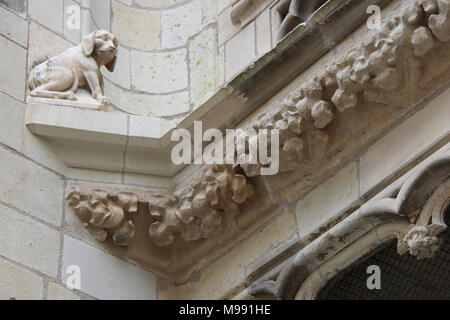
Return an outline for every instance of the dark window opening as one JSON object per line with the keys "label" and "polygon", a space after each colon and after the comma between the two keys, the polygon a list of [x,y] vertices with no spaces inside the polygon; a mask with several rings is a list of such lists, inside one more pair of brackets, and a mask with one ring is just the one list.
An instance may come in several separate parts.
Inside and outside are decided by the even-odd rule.
{"label": "dark window opening", "polygon": [[[434,258],[430,260],[419,260],[415,257],[408,254],[401,256],[397,253],[397,240],[388,243],[341,272],[320,291],[317,300],[404,300],[408,299],[419,300],[427,300],[431,299],[444,300],[450,299],[450,229],[446,229],[440,236],[443,240],[442,246]],[[380,266],[381,273],[381,289],[367,289],[367,279],[371,276],[367,272],[367,268],[372,265]],[[446,224],[450,226],[450,206],[446,213]]]}

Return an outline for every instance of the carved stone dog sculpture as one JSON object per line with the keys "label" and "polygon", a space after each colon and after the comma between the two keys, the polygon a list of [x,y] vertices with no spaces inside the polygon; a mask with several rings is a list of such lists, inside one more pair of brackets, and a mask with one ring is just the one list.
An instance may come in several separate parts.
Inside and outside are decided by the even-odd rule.
{"label": "carved stone dog sculpture", "polygon": [[61,99],[76,100],[75,93],[79,87],[88,85],[93,98],[103,104],[107,103],[103,90],[103,78],[100,72],[100,68],[103,64],[111,73],[115,67],[117,52],[117,40],[110,32],[103,30],[98,30],[84,37],[79,45],[70,48],[64,52],[39,64],[32,69],[29,76],[28,84],[31,90],[31,96],[36,97]]}

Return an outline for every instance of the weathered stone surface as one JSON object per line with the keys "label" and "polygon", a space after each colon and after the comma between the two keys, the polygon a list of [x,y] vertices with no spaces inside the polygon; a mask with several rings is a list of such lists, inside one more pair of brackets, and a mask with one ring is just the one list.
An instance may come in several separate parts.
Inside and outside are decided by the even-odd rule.
{"label": "weathered stone surface", "polygon": [[15,11],[16,11],[20,13],[25,13],[26,9],[26,0],[0,0],[0,4],[4,5]]}
{"label": "weathered stone surface", "polygon": [[139,6],[141,6],[147,8],[152,8],[156,9],[165,8],[172,6],[182,1],[183,0],[135,0],[134,3]]}
{"label": "weathered stone surface", "polygon": [[[319,177],[318,172],[329,174],[334,171],[338,164],[348,160],[350,155],[362,151],[367,144],[399,119],[420,102],[420,98],[431,94],[448,81],[447,75],[444,71],[450,67],[447,57],[449,43],[441,41],[436,41],[431,51],[426,40],[423,45],[424,28],[431,28],[430,23],[416,18],[416,11],[423,14],[425,9],[417,3],[404,5],[400,10],[391,12],[382,27],[367,35],[363,34],[347,39],[340,46],[348,51],[338,59],[338,51],[331,52],[324,57],[324,64],[317,64],[296,79],[297,89],[293,83],[281,96],[286,97],[280,101],[274,98],[266,109],[250,119],[246,126],[247,130],[262,129],[280,129],[280,172],[278,177],[268,177],[269,185],[289,203],[297,196],[294,190],[305,190],[325,176]],[[258,172],[256,167],[241,166],[248,176],[253,176]],[[304,131],[288,125],[296,122],[304,123]],[[356,38],[362,44],[356,47],[349,45]],[[425,58],[421,49],[429,50]],[[416,45],[415,50],[409,50]]]}
{"label": "weathered stone surface", "polygon": [[149,50],[160,49],[161,46],[159,36],[161,31],[160,18],[160,13],[155,11],[151,11],[135,9],[121,4],[114,0],[113,5],[113,11],[112,32],[120,39],[120,43],[127,46],[144,50]]}
{"label": "weathered stone surface", "polygon": [[283,18],[280,22],[277,32],[278,32],[277,37],[279,41],[284,37],[296,27],[300,24],[305,22],[318,8],[326,2],[326,0],[281,0],[277,5],[274,10],[277,10]]}
{"label": "weathered stone surface", "polygon": [[109,0],[95,0],[89,2],[89,9],[92,14],[92,17],[95,22],[97,29],[110,30],[111,30],[111,25],[110,21],[111,15],[111,6],[110,8],[111,1]]}
{"label": "weathered stone surface", "polygon": [[[64,3],[64,23],[65,21],[64,30],[64,37],[69,40],[75,43],[79,43],[81,39],[81,27],[82,19],[86,19],[85,18],[87,12],[86,8],[83,14],[80,10],[80,28],[68,22],[75,22],[74,18],[79,18],[73,15],[77,13],[74,10],[74,8],[79,8],[79,4],[73,0],[65,0]],[[92,29],[95,30],[95,28]]]}
{"label": "weathered stone surface", "polygon": [[152,274],[130,263],[112,256],[99,249],[93,247],[73,238],[65,236],[64,243],[62,277],[65,281],[67,275],[65,271],[68,266],[75,265],[79,266],[81,270],[81,291],[100,299],[123,299],[152,300],[156,299],[156,277]]}
{"label": "weathered stone surface", "polygon": [[295,218],[293,212],[288,212],[275,218],[265,226],[250,236],[246,241],[241,243],[218,260],[211,266],[202,273],[199,280],[188,284],[176,287],[171,287],[163,291],[159,292],[159,299],[227,299],[233,296],[242,287],[245,280],[245,269],[249,264],[276,245],[280,244],[291,236],[296,232]]}
{"label": "weathered stone surface", "polygon": [[[429,259],[433,257],[439,248],[439,235],[448,228],[445,222],[445,214],[448,209],[447,205],[450,198],[450,182],[448,178],[450,171],[450,150],[448,144],[443,150],[420,165],[409,174],[401,178],[357,210],[340,223],[327,231],[294,255],[281,269],[274,277],[250,285],[249,292],[254,296],[269,296],[279,299],[306,298],[314,298],[319,290],[327,280],[331,280],[338,272],[348,267],[353,263],[389,240],[397,239],[397,252],[402,255],[408,252],[420,259]],[[314,273],[320,273],[325,281],[313,282],[308,281],[311,276],[315,281]]]}
{"label": "weathered stone surface", "polygon": [[57,0],[29,0],[29,15],[41,24],[47,27],[51,30],[57,33],[63,33],[63,19],[57,19],[54,17],[63,17],[63,1]]}
{"label": "weathered stone surface", "polygon": [[219,13],[229,6],[236,2],[238,0],[217,0],[218,6],[218,11]]}
{"label": "weathered stone surface", "polygon": [[[345,144],[351,144],[350,136],[357,137],[364,134],[368,127],[367,136],[371,139],[379,135],[382,131],[372,130],[366,123],[358,127],[357,123],[366,121],[369,117],[375,126],[389,118],[391,114],[404,107],[404,101],[398,100],[387,92],[391,87],[399,90],[403,89],[402,82],[406,78],[415,80],[415,74],[404,74],[399,70],[394,70],[393,64],[397,67],[401,65],[398,61],[403,61],[403,56],[394,62],[383,61],[378,65],[377,59],[381,59],[376,51],[372,52],[368,48],[370,52],[366,54],[356,55],[358,62],[351,61],[349,67],[334,73],[332,69],[322,77],[320,73],[317,78],[311,76],[312,81],[298,88],[302,93],[296,96],[296,92],[285,101],[281,101],[277,106],[279,112],[273,114],[273,118],[265,118],[266,123],[256,123],[257,128],[279,127],[284,130],[283,144],[281,148],[285,162],[292,166],[283,167],[286,176],[279,176],[280,181],[286,179],[288,185],[294,185],[294,180],[300,177],[312,185],[324,177],[322,175],[312,176],[312,172],[326,163],[327,169],[339,167],[343,157],[333,157],[337,153],[349,155],[348,149],[343,149]],[[424,55],[419,49],[426,48],[428,43],[426,32],[418,27],[411,34],[411,44],[416,50],[412,60]],[[198,241],[198,228],[186,228],[183,236],[192,242]],[[440,54],[445,54],[445,48],[434,39]],[[303,184],[302,188],[293,187],[292,194],[298,194],[298,189],[303,191],[307,188]],[[218,219],[205,219],[211,223],[206,227],[214,226]],[[390,104],[385,104],[377,99],[392,99]],[[158,225],[156,232],[166,235],[167,228],[161,231]],[[391,39],[376,39],[389,44]],[[134,89],[133,96],[139,97],[139,92]],[[307,164],[311,170],[302,171]],[[187,221],[192,217],[188,215],[184,220]],[[373,90],[364,91],[365,86]],[[125,95],[125,105],[129,96]],[[327,170],[320,168],[321,173]],[[408,44],[409,52],[413,52]],[[366,77],[374,74],[374,78]],[[430,77],[431,71],[425,78]],[[252,120],[251,126],[256,125]],[[267,185],[271,185],[269,178]],[[420,93],[433,91],[429,90]],[[423,69],[427,69],[425,64]]]}
{"label": "weathered stone surface", "polygon": [[2,228],[0,235],[0,254],[6,257],[52,277],[56,277],[58,268],[58,262],[60,243],[60,233],[30,218],[24,216],[0,205],[0,224]]}
{"label": "weathered stone surface", "polygon": [[0,7],[0,34],[1,34],[25,47],[27,46],[28,32],[28,24],[25,20],[20,18],[16,15]]}
{"label": "weathered stone surface", "polygon": [[241,28],[240,24],[234,24],[231,19],[231,7],[229,7],[226,9],[218,15],[218,42],[220,46],[222,45],[238,32],[242,29]]}
{"label": "weathered stone surface", "polygon": [[41,61],[46,58],[49,58],[57,55],[74,45],[68,41],[44,28],[38,24],[32,21],[30,24],[29,45],[28,58],[28,71],[30,71],[32,67],[36,62]]}
{"label": "weathered stone surface", "polygon": [[50,300],[80,300],[80,297],[75,294],[70,290],[61,285],[57,284],[53,282],[48,283],[48,288],[47,299]]}
{"label": "weathered stone surface", "polygon": [[321,228],[327,229],[329,224],[338,219],[345,210],[355,207],[359,204],[359,185],[358,168],[356,163],[352,163],[340,171],[333,177],[327,180],[326,182],[310,192],[301,200],[296,204],[296,214],[299,236],[301,241],[307,244],[314,235],[319,236]]}
{"label": "weathered stone surface", "polygon": [[190,70],[191,82],[190,81],[192,102],[196,107],[203,103],[216,92],[222,80],[219,68],[224,66],[220,63],[217,49],[216,34],[215,29],[207,28],[191,40],[189,44]]}
{"label": "weathered stone surface", "polygon": [[414,115],[398,126],[370,148],[366,153],[361,156],[360,164],[361,188],[361,195],[364,195],[378,184],[414,159],[433,145],[450,134],[449,122],[450,120],[450,110],[448,103],[450,96],[450,88],[434,99],[425,108]]}
{"label": "weathered stone surface", "polygon": [[217,8],[217,1],[203,0],[201,0],[202,4],[203,21],[203,25],[211,24],[212,23],[216,23],[218,18],[217,13],[218,15]]}
{"label": "weathered stone surface", "polygon": [[270,9],[267,9],[257,17],[255,21],[256,25],[256,39],[257,55],[260,56],[264,54],[269,51],[272,47],[271,25],[270,14]]}
{"label": "weathered stone surface", "polygon": [[[26,212],[47,222],[58,226],[61,224],[63,183],[61,177],[18,155],[0,148],[0,158],[2,165],[0,168],[0,177],[2,182],[0,185],[0,199],[4,202],[12,205]],[[18,174],[10,174],[15,171]]]}
{"label": "weathered stone surface", "polygon": [[36,274],[6,261],[0,259],[0,300],[37,300],[42,299],[43,289],[43,279]]}
{"label": "weathered stone surface", "polygon": [[136,93],[123,90],[108,81],[105,81],[105,93],[113,104],[125,111],[134,114],[159,117],[174,116],[186,113],[190,110],[189,94],[188,90],[175,93],[160,95],[140,93]]}
{"label": "weathered stone surface", "polygon": [[126,89],[130,89],[131,85],[130,56],[130,50],[127,49],[119,45],[117,53],[117,60],[114,72],[110,72],[104,69],[102,69],[103,76],[107,79],[120,86]]}
{"label": "weathered stone surface", "polygon": [[121,246],[127,246],[134,237],[135,233],[135,226],[130,218],[137,213],[137,196],[133,194],[124,192],[116,193],[110,193],[100,190],[94,190],[88,195],[81,193],[79,189],[72,189],[67,198],[70,206],[74,211],[78,217],[92,233],[98,241],[104,242],[108,236],[109,230],[114,244]]}
{"label": "weathered stone surface", "polygon": [[10,95],[19,100],[24,100],[26,75],[26,50],[14,43],[0,36],[0,50],[2,53],[2,59],[0,59],[0,74],[9,75],[0,77],[0,89]]}
{"label": "weathered stone surface", "polygon": [[2,109],[8,116],[0,118],[0,141],[6,145],[18,151],[21,148],[23,131],[23,127],[25,111],[25,105],[22,103],[6,95],[7,94],[0,93],[0,105]]}
{"label": "weathered stone surface", "polygon": [[132,85],[138,89],[150,93],[166,93],[181,90],[186,88],[188,84],[187,62],[186,57],[187,53],[187,49],[176,49],[178,50],[163,52],[145,52],[131,51],[131,58]]}
{"label": "weathered stone surface", "polygon": [[237,74],[241,71],[248,65],[252,62],[255,56],[255,23],[253,22],[247,26],[243,29],[231,39],[227,42],[225,46],[226,76],[227,81],[229,81]]}
{"label": "weathered stone surface", "polygon": [[[429,26],[435,36],[441,41],[450,41],[450,20],[449,22],[450,14],[450,2],[447,0],[435,0],[433,1],[424,1],[424,9],[427,14],[432,13],[429,18]],[[439,10],[432,10],[437,7]]]}
{"label": "weathered stone surface", "polygon": [[163,48],[168,48],[179,47],[185,45],[188,38],[194,35],[200,31],[202,27],[202,11],[201,0],[194,0],[183,5],[172,9],[162,11],[161,16],[162,33],[161,36]]}
{"label": "weathered stone surface", "polygon": [[147,210],[152,218],[152,223],[149,227],[149,235],[151,239],[157,246],[162,247],[173,245],[176,239],[181,239],[187,242],[201,239],[214,238],[235,224],[235,217],[239,212],[239,207],[255,194],[255,189],[244,176],[235,173],[230,166],[220,165],[214,165],[205,170],[199,181],[190,183],[189,185],[170,194],[149,195],[145,198],[140,198],[134,193],[118,192],[109,192],[99,189],[87,191],[83,191],[77,188],[72,188],[67,197],[68,203],[70,207],[98,241],[103,242],[111,237],[115,245],[128,246],[135,236],[135,219],[138,209],[138,203]]}

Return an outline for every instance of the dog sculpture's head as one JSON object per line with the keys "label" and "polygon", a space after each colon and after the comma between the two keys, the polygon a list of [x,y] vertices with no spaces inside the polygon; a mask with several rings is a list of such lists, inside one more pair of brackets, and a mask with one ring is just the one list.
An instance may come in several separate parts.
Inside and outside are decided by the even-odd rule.
{"label": "dog sculpture's head", "polygon": [[81,45],[83,52],[86,56],[95,56],[96,60],[100,65],[104,65],[111,72],[113,72],[116,63],[117,51],[117,47],[118,45],[116,37],[109,32],[104,30],[98,30],[86,36],[81,40]]}

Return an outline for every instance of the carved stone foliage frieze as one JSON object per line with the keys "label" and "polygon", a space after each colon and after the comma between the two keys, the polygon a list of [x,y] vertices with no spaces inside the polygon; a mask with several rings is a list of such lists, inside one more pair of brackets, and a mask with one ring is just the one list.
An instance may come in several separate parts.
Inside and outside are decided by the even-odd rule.
{"label": "carved stone foliage frieze", "polygon": [[230,223],[239,211],[239,206],[255,193],[254,188],[247,182],[247,178],[240,174],[235,174],[230,166],[218,165],[207,168],[201,181],[192,184],[187,187],[177,191],[172,196],[155,196],[150,198],[149,203],[150,214],[156,220],[150,227],[149,232],[151,239],[159,246],[166,246],[172,244],[176,235],[187,241],[193,241],[204,238],[209,238],[220,232],[225,222]]}
{"label": "carved stone foliage frieze", "polygon": [[[398,243],[397,247],[399,255],[408,253],[420,259],[432,259],[440,247],[439,235],[448,227],[445,223],[445,214],[450,203],[450,149],[447,149],[441,156],[418,169],[411,175],[401,180],[399,184],[394,185],[377,198],[368,202],[337,225],[332,228],[298,252],[284,264],[275,279],[264,279],[251,285],[247,291],[255,297],[261,296],[282,299],[293,299],[304,283],[312,284],[307,279],[315,272],[322,274],[329,280],[331,274],[335,274],[350,264],[348,260],[350,250],[355,261],[375,247],[397,237]],[[306,287],[301,294],[306,294],[314,288]],[[335,258],[339,263],[327,263]],[[342,259],[338,258],[342,252]]]}
{"label": "carved stone foliage frieze", "polygon": [[[260,114],[246,126],[247,130],[256,129],[280,129],[280,172],[291,172],[323,159],[327,156],[330,140],[340,139],[329,135],[338,130],[337,125],[345,128],[344,121],[354,119],[352,111],[357,109],[361,115],[365,112],[375,112],[374,107],[391,106],[397,108],[412,103],[421,81],[428,81],[434,72],[443,72],[432,64],[432,59],[439,50],[445,50],[450,38],[450,0],[421,0],[412,2],[401,14],[396,14],[389,18],[379,30],[374,30],[361,45],[351,50],[345,59],[325,65],[321,72],[312,77],[309,81],[286,96],[285,99]],[[260,174],[261,165],[242,165],[247,176],[252,177]],[[439,55],[439,59],[449,59],[444,53]],[[340,119],[337,124],[333,125],[335,119]],[[333,149],[342,148],[333,145]],[[364,129],[353,129],[360,131]]]}
{"label": "carved stone foliage frieze", "polygon": [[96,239],[103,242],[110,236],[113,243],[119,246],[128,246],[133,239],[135,232],[134,217],[139,214],[148,213],[151,217],[151,223],[148,227],[148,240],[160,247],[165,247],[173,244],[176,239],[188,242],[212,237],[223,232],[224,227],[233,224],[235,216],[239,213],[240,205],[255,194],[254,187],[250,184],[245,176],[235,172],[231,166],[221,165],[213,165],[204,170],[200,179],[178,190],[164,194],[149,194],[138,199],[138,196],[132,193],[123,192],[113,193],[102,190],[95,189],[85,192],[75,189],[68,194],[67,199],[70,207],[85,226]]}

